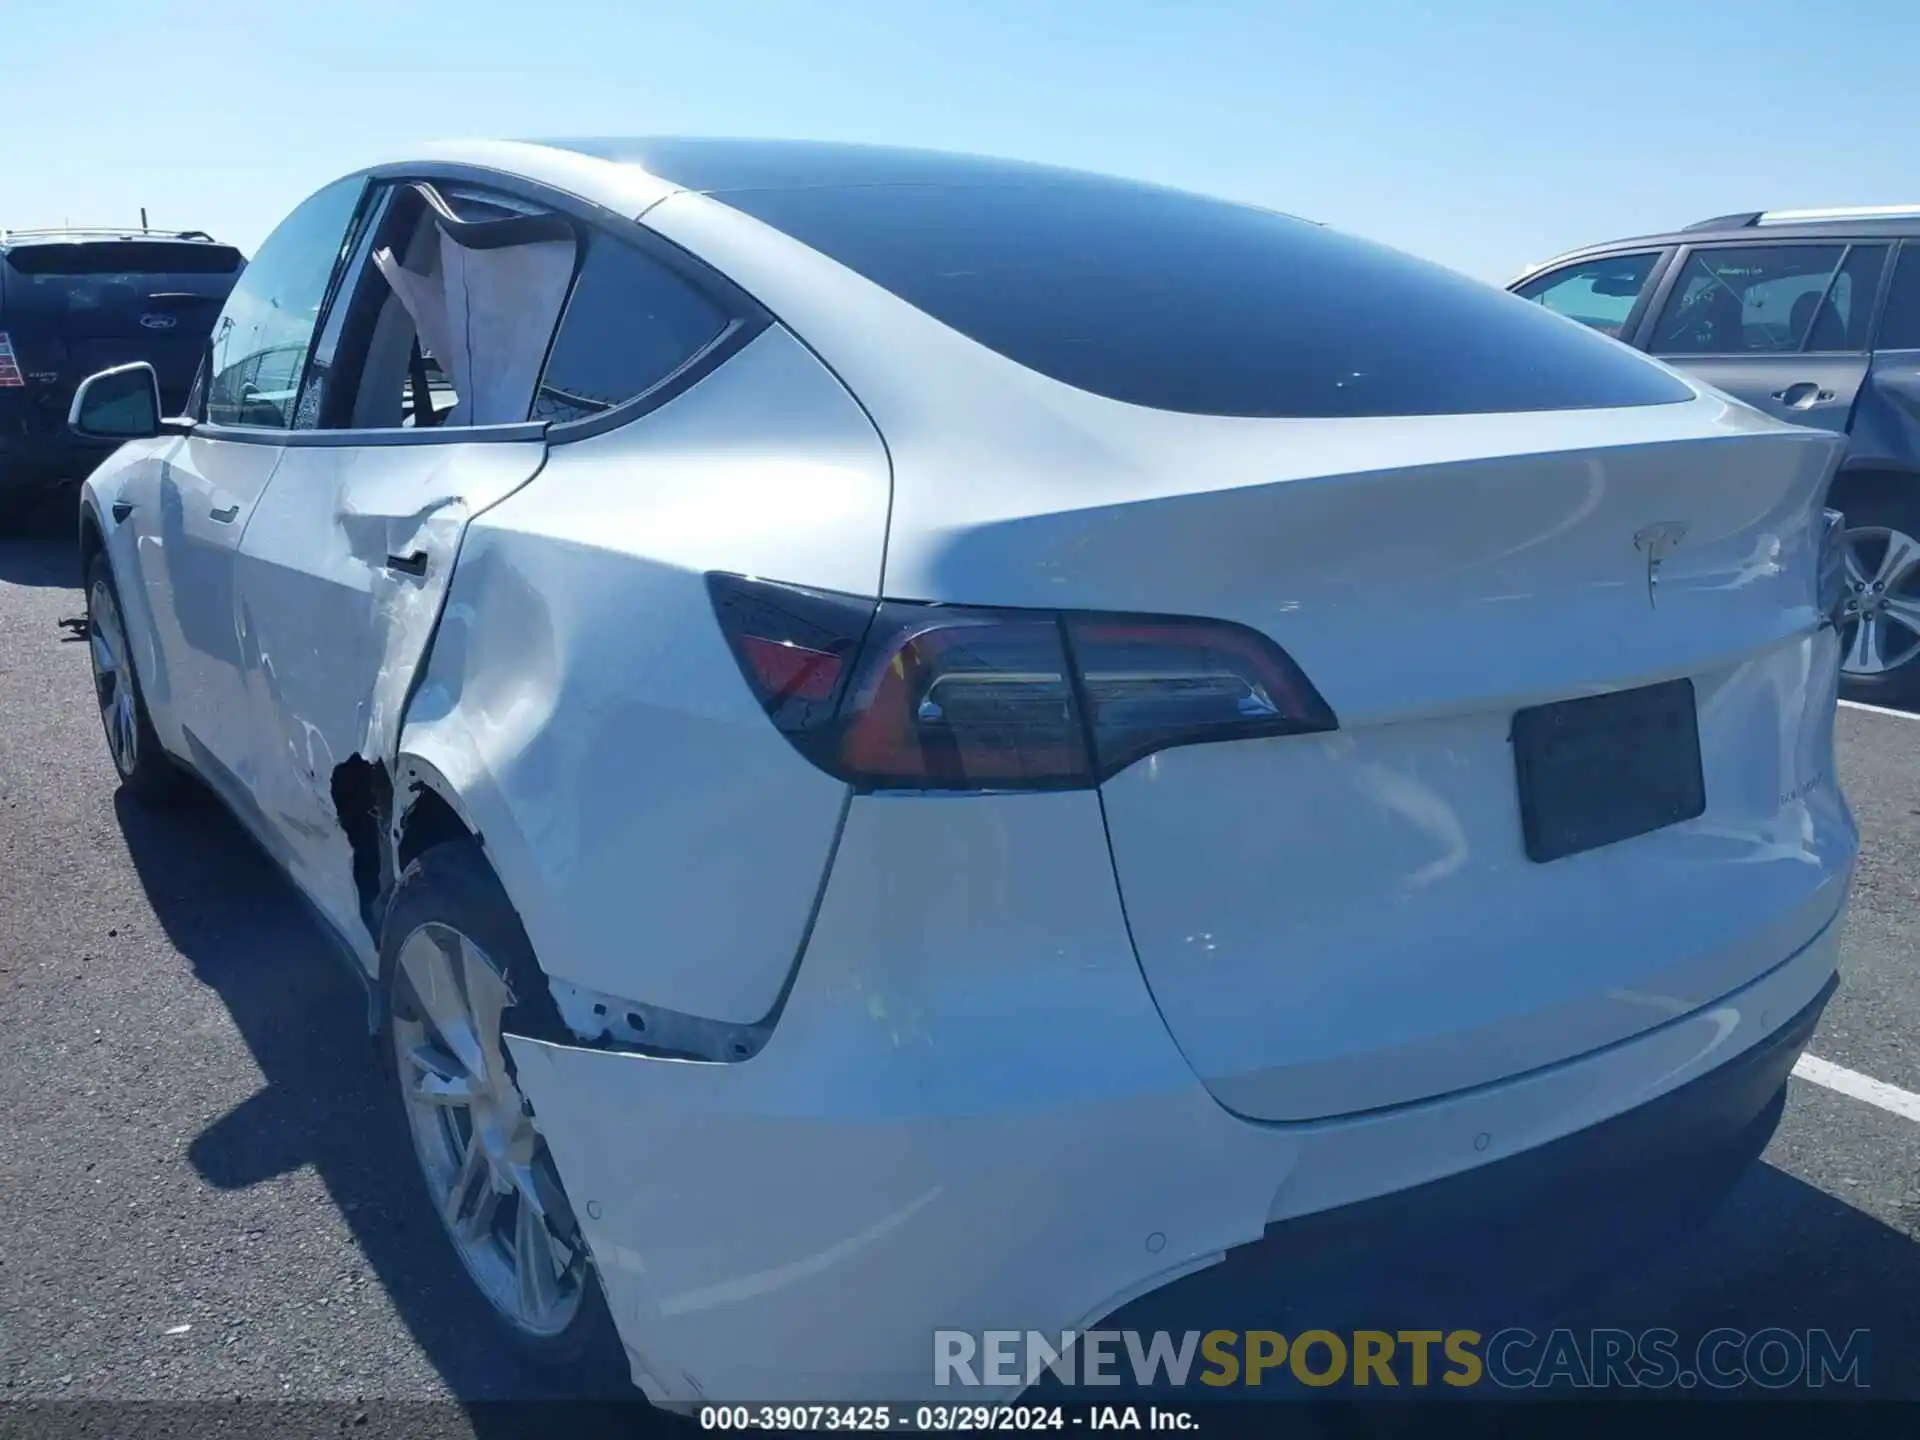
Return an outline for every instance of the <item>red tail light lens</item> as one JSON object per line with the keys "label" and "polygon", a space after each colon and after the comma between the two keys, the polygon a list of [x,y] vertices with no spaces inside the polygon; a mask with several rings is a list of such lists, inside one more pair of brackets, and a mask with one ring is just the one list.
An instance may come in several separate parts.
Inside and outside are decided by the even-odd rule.
{"label": "red tail light lens", "polygon": [[5,331],[0,331],[0,388],[24,388],[25,382],[10,336]]}
{"label": "red tail light lens", "polygon": [[709,591],[720,625],[748,682],[775,725],[817,763],[826,763],[820,747],[832,731],[839,700],[877,606],[873,600],[719,574],[708,576]]}
{"label": "red tail light lens", "polygon": [[1091,784],[1084,732],[1057,620],[1044,612],[1001,612],[883,602],[861,662],[860,677],[844,698],[840,758],[847,777],[864,786],[883,789],[1076,788]]}
{"label": "red tail light lens", "polygon": [[816,765],[863,790],[1075,789],[1093,787],[1144,756],[1173,746],[1335,729],[1335,715],[1284,651],[1259,632],[1226,622],[1180,618],[996,609],[874,601],[723,575],[708,577],[718,617],[744,675],[777,727]]}

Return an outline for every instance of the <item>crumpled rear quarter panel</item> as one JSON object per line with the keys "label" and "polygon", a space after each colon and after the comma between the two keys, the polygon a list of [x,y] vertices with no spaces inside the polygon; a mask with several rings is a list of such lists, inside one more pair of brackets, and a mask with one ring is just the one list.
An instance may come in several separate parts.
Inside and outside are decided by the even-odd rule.
{"label": "crumpled rear quarter panel", "polygon": [[877,593],[889,497],[887,454],[870,422],[833,375],[777,325],[683,395],[615,431],[554,447],[539,479],[470,524],[424,679],[409,708],[398,764],[436,775],[476,829],[548,975],[618,997],[710,1019],[751,1024],[773,1009],[805,933],[844,810],[847,787],[806,763],[768,721],[743,679],[714,617],[704,575],[716,568],[858,593]]}

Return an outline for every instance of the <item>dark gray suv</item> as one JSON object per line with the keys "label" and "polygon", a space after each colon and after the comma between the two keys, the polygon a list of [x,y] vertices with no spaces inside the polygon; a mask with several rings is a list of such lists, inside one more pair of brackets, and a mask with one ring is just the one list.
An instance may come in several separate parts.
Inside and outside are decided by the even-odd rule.
{"label": "dark gray suv", "polygon": [[0,230],[0,534],[18,527],[46,491],[81,479],[114,446],[74,435],[67,425],[68,408],[79,382],[99,370],[136,360],[154,366],[167,414],[180,410],[207,346],[209,331],[245,262],[240,251],[199,232],[65,228],[57,230]]}
{"label": "dark gray suv", "polygon": [[1707,220],[1681,230],[1590,246],[1528,269],[1508,289],[1660,357],[1711,385],[1786,420],[1847,434],[1850,446],[1829,498],[1848,523],[1849,615],[1843,689],[1852,698],[1890,704],[1920,701],[1920,206],[1739,213]]}

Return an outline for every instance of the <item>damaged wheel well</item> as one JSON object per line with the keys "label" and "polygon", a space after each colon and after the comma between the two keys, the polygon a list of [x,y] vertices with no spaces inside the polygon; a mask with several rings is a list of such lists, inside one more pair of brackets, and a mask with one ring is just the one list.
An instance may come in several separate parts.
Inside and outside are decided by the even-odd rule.
{"label": "damaged wheel well", "polygon": [[337,819],[351,847],[353,880],[363,922],[377,943],[385,903],[392,893],[397,874],[386,837],[391,822],[393,795],[391,780],[385,767],[356,754],[334,768],[329,783]]}
{"label": "damaged wheel well", "polygon": [[387,766],[356,755],[336,766],[331,777],[331,792],[339,824],[351,847],[353,878],[364,922],[377,943],[386,907],[402,875],[413,861],[437,844],[454,840],[482,843],[447,799],[419,780],[410,781],[398,814],[392,776]]}
{"label": "damaged wheel well", "polygon": [[[333,770],[332,791],[339,822],[352,848],[353,876],[364,920],[378,944],[389,907],[415,862],[453,841],[470,845],[476,873],[484,873],[502,913],[520,920],[484,852],[484,842],[445,796],[420,777],[411,764],[403,763],[398,815],[393,779],[387,767],[356,755]],[[518,929],[526,951],[524,984],[537,974],[542,982],[537,994],[521,994],[513,1032],[556,1043],[596,1045],[668,1058],[723,1063],[750,1059],[765,1045],[773,1023],[741,1024],[718,1021],[600,994],[547,976]]]}
{"label": "damaged wheel well", "polygon": [[403,872],[412,861],[432,846],[444,841],[464,838],[478,842],[478,838],[468,828],[452,805],[434,790],[416,782],[412,787],[413,798],[399,821],[396,853],[398,869]]}
{"label": "damaged wheel well", "polygon": [[1844,511],[1849,503],[1857,504],[1881,498],[1904,499],[1913,494],[1920,485],[1920,477],[1900,471],[1864,468],[1843,469],[1833,478],[1826,504]]}

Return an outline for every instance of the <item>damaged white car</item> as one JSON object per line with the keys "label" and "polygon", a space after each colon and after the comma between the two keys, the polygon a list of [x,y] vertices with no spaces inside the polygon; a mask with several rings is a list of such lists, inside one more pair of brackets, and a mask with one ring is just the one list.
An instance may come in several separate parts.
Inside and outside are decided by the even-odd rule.
{"label": "damaged white car", "polygon": [[144,366],[97,375],[74,401],[76,429],[128,441],[85,484],[81,525],[95,680],[113,764],[145,796],[198,775],[276,857],[365,978],[425,1179],[480,1302],[529,1355],[564,1363],[612,1327],[656,1400],[1005,1396],[1031,1380],[973,1355],[987,1327],[1061,1334],[1276,1254],[1290,1285],[1344,1223],[1368,1256],[1462,1254],[1534,1268],[1590,1214],[1602,1238],[1710,1205],[1768,1140],[1792,1065],[1830,991],[1857,836],[1832,768],[1840,551],[1822,500],[1839,441],[1772,421],[1538,307],[1304,221],[1155,187],[999,161],[797,143],[642,140],[451,145],[323,188],[267,239],[231,295],[187,415],[164,417]]}

